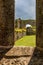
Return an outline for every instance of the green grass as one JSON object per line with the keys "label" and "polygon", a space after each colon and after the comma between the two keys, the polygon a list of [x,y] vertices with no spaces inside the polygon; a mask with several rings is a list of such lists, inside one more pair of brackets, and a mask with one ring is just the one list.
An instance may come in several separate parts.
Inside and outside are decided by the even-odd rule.
{"label": "green grass", "polygon": [[35,47],[36,45],[36,36],[35,35],[31,35],[29,36],[24,36],[24,37],[20,39],[15,42],[15,46],[30,46]]}

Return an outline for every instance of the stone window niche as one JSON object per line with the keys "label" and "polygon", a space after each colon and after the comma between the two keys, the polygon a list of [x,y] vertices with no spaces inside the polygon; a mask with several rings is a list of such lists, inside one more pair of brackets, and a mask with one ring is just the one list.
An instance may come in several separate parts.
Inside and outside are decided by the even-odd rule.
{"label": "stone window niche", "polygon": [[[28,0],[23,0],[21,1],[21,0],[19,0],[17,1],[17,0],[15,0],[15,45],[16,45],[16,41],[17,41],[23,38],[23,37],[25,37],[25,36],[32,36],[32,34],[35,39],[33,39],[33,40],[35,40],[33,43],[36,45],[36,19],[34,18],[33,19],[31,18],[33,16],[30,14],[30,15],[28,14],[26,15],[26,13],[30,12],[30,9],[32,10],[31,8],[29,9],[29,8],[26,7],[25,5],[28,5],[29,6],[28,4],[29,4],[28,2],[29,2]],[[34,3],[30,3],[30,5],[32,4],[32,5],[35,5],[33,7],[34,8],[34,11],[35,13],[31,13],[34,14],[35,17],[36,17],[36,11],[35,11],[36,10],[36,0],[34,1]],[[24,41],[23,43],[24,43],[24,45],[21,44],[21,46],[24,46],[26,44],[24,43],[25,42],[25,39],[23,39]],[[22,11],[26,9],[27,12],[25,13],[25,11]],[[29,27],[26,27],[27,23]],[[26,16],[28,16],[26,20]],[[29,16],[31,17],[29,18]],[[31,25],[30,27],[29,25]],[[29,42],[28,44],[30,44]],[[26,1],[26,4],[25,1]],[[21,13],[23,13],[21,14]],[[20,30],[22,30],[20,31]],[[24,30],[26,30],[24,31]],[[31,39],[32,40],[32,38]],[[35,3],[35,4],[34,3]],[[24,4],[24,5],[23,5]],[[24,9],[23,8],[24,8]],[[25,13],[25,14],[24,14]],[[24,15],[23,14],[24,14]],[[28,16],[29,15],[29,16]],[[22,32],[21,31],[22,31]],[[29,41],[29,40],[28,40]],[[31,42],[32,42],[32,41]]]}

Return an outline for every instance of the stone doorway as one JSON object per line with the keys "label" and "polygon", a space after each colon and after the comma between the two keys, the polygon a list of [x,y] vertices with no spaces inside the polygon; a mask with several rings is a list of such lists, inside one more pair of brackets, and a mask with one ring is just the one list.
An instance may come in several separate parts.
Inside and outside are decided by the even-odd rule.
{"label": "stone doorway", "polygon": [[[35,46],[36,45],[36,39],[35,39],[36,37],[35,37],[36,35],[35,34],[36,34],[36,19],[35,18],[36,16],[35,15],[37,13],[35,11],[36,4],[33,3],[36,3],[35,0],[34,0],[34,2],[31,2],[31,0],[30,0],[30,4],[31,6],[30,6],[30,9],[28,4],[29,4],[29,1],[28,0],[26,1],[26,0],[23,0],[21,1],[21,0],[19,0],[19,2],[17,0],[15,0],[15,45],[18,45],[18,47],[20,42],[22,42],[20,45],[22,46],[26,46],[26,43],[25,42],[27,42],[27,46],[29,46],[28,44],[30,44],[32,42],[32,39],[33,39],[33,46]],[[26,26],[28,24],[28,25],[31,25],[31,27],[28,27],[28,33],[29,35],[26,35],[27,34],[27,29]],[[30,10],[32,10],[32,14],[31,13],[29,18],[29,14],[31,11]],[[22,40],[22,41],[20,41],[20,42],[16,43],[17,40],[19,41],[19,40]],[[25,39],[24,38],[26,38],[27,39],[27,41],[25,41]],[[24,10],[26,10],[27,12],[25,13],[25,11]],[[30,43],[28,42],[27,41],[31,41]],[[24,2],[27,2],[24,4]],[[27,8],[27,5],[28,5],[28,8]],[[34,12],[33,12],[33,9],[34,9]],[[28,13],[28,14],[26,15],[26,13]],[[33,16],[34,18],[32,18]],[[22,40],[22,38],[24,39]],[[23,43],[22,41],[24,41]],[[32,45],[29,45],[32,46]],[[28,3],[26,4],[26,3]],[[19,4],[17,5],[17,4]],[[31,4],[33,4],[31,5]],[[34,5],[32,6],[32,5]],[[33,9],[32,8],[33,7]],[[26,16],[28,16],[26,17]],[[25,37],[23,38],[23,37]],[[32,0],[33,1],[33,0]],[[23,4],[24,4],[24,5]],[[23,8],[23,9],[22,9]],[[29,13],[28,13],[29,12]],[[22,13],[22,14],[21,13]],[[25,13],[25,14],[24,14]],[[32,15],[33,14],[33,15]],[[30,38],[29,38],[30,37]],[[34,41],[35,40],[35,41]],[[23,45],[24,44],[24,45]]]}
{"label": "stone doorway", "polygon": [[[10,35],[11,36],[12,41],[9,40],[10,42],[7,41],[7,42],[3,40],[7,40],[5,37],[6,35],[8,36],[7,34],[9,33],[10,34],[11,31],[11,28],[14,33],[14,27],[13,26],[14,25],[14,22],[12,23],[12,22],[10,22],[8,23],[7,21],[11,21],[10,19],[11,19],[12,16],[12,21],[14,20],[14,13],[13,12],[14,10],[13,10],[13,6],[10,7],[12,8],[11,13],[10,13],[6,16],[7,13],[8,13],[8,11],[10,11],[10,8],[8,10],[5,7],[6,6],[8,8],[8,6],[6,6],[6,4],[5,3],[7,3],[8,4],[6,1],[0,1],[1,4],[0,4],[0,19],[1,21],[0,21],[0,41],[1,43],[0,44],[5,45],[5,43],[10,43],[11,44],[10,42],[12,42],[13,44],[15,43],[13,43],[14,41],[13,41],[14,35],[13,35],[13,38],[12,38],[12,35],[13,33]],[[36,28],[36,46],[41,47],[43,48],[43,45],[42,44],[43,44],[43,41],[42,40],[43,40],[43,9],[42,6],[43,6],[43,1],[42,0],[40,1],[39,0],[36,0],[36,26],[37,28]],[[8,18],[7,17],[10,16],[10,19],[8,20]],[[6,9],[6,13],[4,14],[5,11],[4,11]],[[13,13],[13,15],[10,15],[10,14]],[[7,19],[5,20],[5,18]],[[5,22],[7,22],[7,24]],[[8,30],[7,32],[6,30]],[[13,2],[12,2],[13,5]],[[4,16],[4,15],[6,15]],[[5,21],[3,22],[3,21]],[[39,21],[37,22],[37,21]],[[9,26],[7,27],[7,26]],[[6,29],[4,30],[4,29]],[[9,2],[9,1],[8,1]],[[10,5],[10,4],[9,4]],[[4,8],[4,9],[3,9]],[[6,26],[5,26],[6,25]],[[9,27],[10,26],[10,27]],[[11,26],[12,26],[12,27]],[[8,29],[9,28],[9,29]],[[2,32],[1,31],[2,31]],[[6,32],[5,32],[6,31]],[[10,37],[9,37],[10,38]],[[38,41],[37,41],[38,40]]]}
{"label": "stone doorway", "polygon": [[[2,1],[2,0],[0,1],[0,44],[2,44],[4,46],[6,42],[6,45],[9,43],[10,43],[11,46],[11,41],[14,46],[14,22],[12,23],[12,21],[14,21],[14,8],[13,7],[14,4],[13,3],[14,1],[10,1],[11,3],[9,4],[9,1],[7,2],[7,1]],[[42,0],[40,1],[39,0],[36,0],[36,47],[43,49],[43,7],[42,6],[43,6],[43,1]],[[11,37],[11,39],[9,39],[10,37],[8,38],[9,35],[10,34]],[[11,12],[11,13],[8,13],[8,12]],[[10,6],[9,8],[7,7]],[[8,4],[8,6],[6,4]],[[11,21],[10,23],[9,21]],[[12,32],[12,34],[10,34]],[[7,38],[6,35],[7,35]],[[10,9],[12,9],[10,10]],[[13,14],[11,15],[11,14]],[[3,22],[3,21],[5,21]],[[6,23],[6,22],[8,22]],[[11,5],[12,4],[12,5]],[[7,9],[6,9],[7,8]],[[9,17],[8,16],[9,16]],[[7,31],[8,30],[8,31]],[[13,32],[12,32],[13,31]],[[8,34],[8,35],[7,35]],[[12,36],[13,35],[13,36]],[[8,40],[8,41],[7,41]]]}

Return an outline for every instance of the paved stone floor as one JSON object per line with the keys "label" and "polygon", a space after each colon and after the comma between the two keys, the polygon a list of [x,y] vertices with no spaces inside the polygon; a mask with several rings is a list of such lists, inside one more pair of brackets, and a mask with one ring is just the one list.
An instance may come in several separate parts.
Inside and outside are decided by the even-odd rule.
{"label": "paved stone floor", "polygon": [[[18,48],[14,47],[10,49],[2,58],[0,57],[1,58],[0,61],[0,65],[43,65],[43,55],[37,48],[27,47],[16,47]],[[23,53],[23,51],[24,51],[24,52]],[[17,53],[16,54],[16,52],[17,52]],[[14,53],[14,54],[13,55],[13,53]],[[18,56],[18,54],[19,54],[19,55]]]}

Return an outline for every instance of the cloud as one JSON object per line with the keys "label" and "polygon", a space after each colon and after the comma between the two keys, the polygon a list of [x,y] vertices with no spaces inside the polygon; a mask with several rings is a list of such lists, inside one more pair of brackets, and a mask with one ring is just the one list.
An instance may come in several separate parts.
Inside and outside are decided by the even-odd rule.
{"label": "cloud", "polygon": [[36,3],[35,0],[15,0],[15,18],[20,18],[18,17],[25,19],[35,19],[35,15],[36,11],[35,13],[36,8],[35,7]]}

